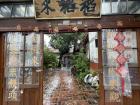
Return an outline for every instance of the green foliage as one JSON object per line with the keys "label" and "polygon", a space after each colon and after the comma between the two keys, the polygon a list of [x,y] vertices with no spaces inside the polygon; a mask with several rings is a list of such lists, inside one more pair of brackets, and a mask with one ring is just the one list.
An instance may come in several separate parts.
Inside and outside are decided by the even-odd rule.
{"label": "green foliage", "polygon": [[44,66],[47,68],[54,68],[58,66],[58,62],[57,55],[56,55],[48,50],[46,47],[44,50]]}
{"label": "green foliage", "polygon": [[85,76],[89,73],[90,73],[89,68],[89,61],[85,54],[82,52],[80,52],[74,55],[73,56],[73,61],[72,59],[73,63],[72,61],[73,65],[75,65],[77,69],[77,73],[76,76],[81,80],[83,80]]}
{"label": "green foliage", "polygon": [[[78,40],[82,40],[83,34],[81,33],[59,33],[59,34],[52,36],[50,41],[50,45],[54,48],[59,50],[60,54],[60,56],[59,60],[60,62],[62,58],[64,54],[70,53],[69,52],[69,51],[73,44],[75,49],[76,45],[77,47],[77,42]],[[59,61],[59,63],[59,68],[61,65]]]}
{"label": "green foliage", "polygon": [[69,52],[69,50],[71,46],[72,45],[73,45],[77,44],[77,40],[81,40],[83,35],[82,33],[58,33],[60,34],[51,37],[50,45],[54,48],[57,49],[59,49],[61,55],[63,55]]}

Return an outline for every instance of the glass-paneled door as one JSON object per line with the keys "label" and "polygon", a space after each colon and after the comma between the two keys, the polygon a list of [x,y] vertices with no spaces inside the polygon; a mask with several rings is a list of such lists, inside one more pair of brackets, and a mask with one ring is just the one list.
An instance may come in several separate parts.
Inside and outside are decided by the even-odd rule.
{"label": "glass-paneled door", "polygon": [[[42,45],[43,47],[42,39],[43,39],[41,35],[38,33],[24,33],[14,32],[10,32],[5,34],[6,38],[5,50],[6,56],[5,55],[6,60],[5,67],[5,90],[4,101],[4,105],[28,105],[29,103],[35,104],[33,105],[38,105],[39,101],[40,92],[39,91],[41,87],[40,79],[42,68]],[[38,96],[38,102],[37,100],[35,101],[34,99]],[[27,97],[32,97],[33,100],[28,99]],[[34,101],[37,103],[32,102],[30,101]]]}

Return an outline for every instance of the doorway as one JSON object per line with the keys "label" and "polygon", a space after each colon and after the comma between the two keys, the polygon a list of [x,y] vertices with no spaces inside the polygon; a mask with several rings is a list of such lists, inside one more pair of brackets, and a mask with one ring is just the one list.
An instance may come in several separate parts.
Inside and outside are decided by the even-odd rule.
{"label": "doorway", "polygon": [[44,37],[44,65],[43,96],[43,105],[99,105],[99,83],[98,64],[98,44],[97,32],[89,32],[84,33],[80,32],[75,32],[77,33],[65,33],[49,34],[45,34]]}

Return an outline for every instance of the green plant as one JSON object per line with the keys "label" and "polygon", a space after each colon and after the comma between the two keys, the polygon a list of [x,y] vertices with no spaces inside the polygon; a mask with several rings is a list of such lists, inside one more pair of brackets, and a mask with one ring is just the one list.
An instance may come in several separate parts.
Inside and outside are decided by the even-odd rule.
{"label": "green plant", "polygon": [[76,77],[78,77],[79,80],[83,80],[85,76],[89,73],[90,73],[89,68],[89,61],[85,54],[82,52],[78,52],[80,53],[77,53],[74,55],[73,56],[72,64],[75,65],[77,70]]}
{"label": "green plant", "polygon": [[[70,49],[73,45],[74,49],[73,53],[74,51],[75,53],[78,45],[78,40],[82,40],[84,34],[80,32],[76,33],[60,33],[56,35],[52,36],[51,37],[50,43],[51,47],[55,48],[53,49],[58,49],[60,53],[59,61],[63,60],[62,59],[63,55],[67,54],[67,52],[68,54]],[[59,62],[59,67],[61,67],[61,63]]]}
{"label": "green plant", "polygon": [[54,68],[58,66],[58,62],[57,55],[49,51],[48,48],[45,48],[44,51],[44,64],[45,68],[48,68],[46,69],[50,68]]}

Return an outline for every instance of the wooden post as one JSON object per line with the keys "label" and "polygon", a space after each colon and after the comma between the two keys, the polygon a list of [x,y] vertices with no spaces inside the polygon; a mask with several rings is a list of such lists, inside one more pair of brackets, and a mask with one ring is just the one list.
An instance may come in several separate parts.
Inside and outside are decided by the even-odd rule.
{"label": "wooden post", "polygon": [[41,31],[40,36],[41,37],[40,40],[41,44],[40,42],[41,51],[40,49],[41,53],[40,51],[41,55],[41,71],[39,75],[39,84],[40,94],[39,105],[43,105],[43,57],[44,53],[43,55],[44,47],[44,35]]}
{"label": "wooden post", "polygon": [[105,99],[104,92],[103,79],[103,72],[102,59],[102,35],[101,31],[98,31],[98,61],[99,65],[98,63],[99,73],[99,80],[100,78],[99,83],[100,83],[99,92],[100,99],[99,100],[99,105],[105,105]]}
{"label": "wooden post", "polygon": [[[137,29],[136,32],[137,38],[136,36],[137,40],[137,44],[138,52],[137,50],[138,54],[138,67],[140,67],[140,29]],[[140,74],[140,70],[139,68],[139,72]]]}
{"label": "wooden post", "polygon": [[4,38],[1,32],[0,35],[0,105],[2,105],[3,101],[3,94],[4,96],[3,92],[4,82],[3,84],[4,78]]}

